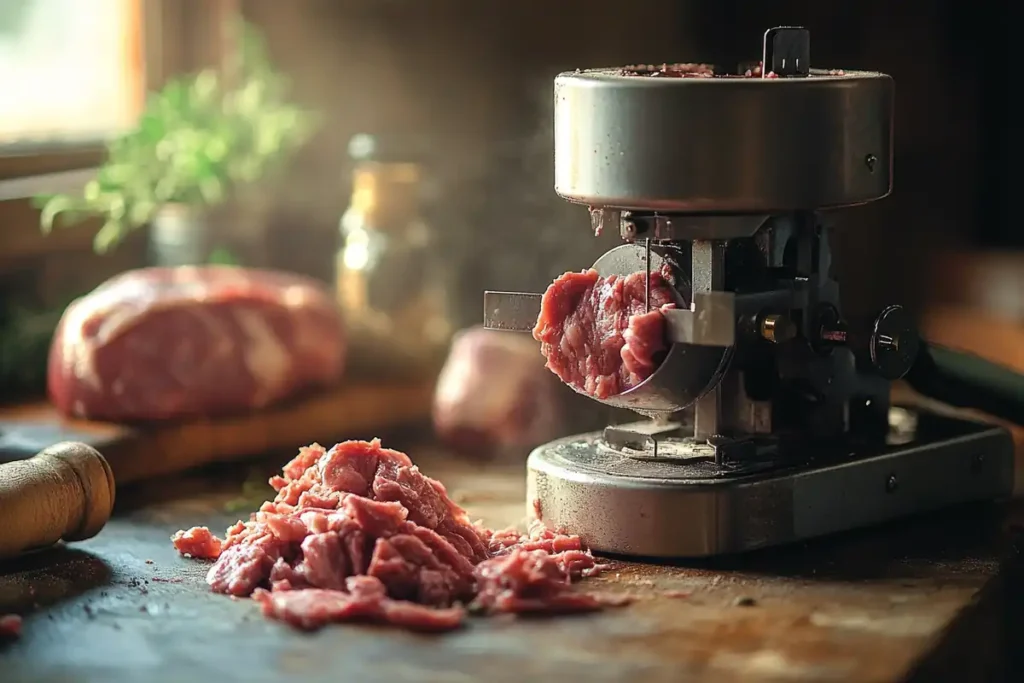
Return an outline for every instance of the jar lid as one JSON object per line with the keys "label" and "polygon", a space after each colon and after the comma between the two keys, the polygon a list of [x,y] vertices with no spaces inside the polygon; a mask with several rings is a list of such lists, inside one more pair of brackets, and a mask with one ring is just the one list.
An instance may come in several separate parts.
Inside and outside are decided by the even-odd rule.
{"label": "jar lid", "polygon": [[384,135],[361,133],[352,137],[348,144],[348,154],[351,159],[358,162],[371,161],[390,163],[410,162],[415,163],[426,161],[427,147],[423,138],[419,136],[391,134]]}

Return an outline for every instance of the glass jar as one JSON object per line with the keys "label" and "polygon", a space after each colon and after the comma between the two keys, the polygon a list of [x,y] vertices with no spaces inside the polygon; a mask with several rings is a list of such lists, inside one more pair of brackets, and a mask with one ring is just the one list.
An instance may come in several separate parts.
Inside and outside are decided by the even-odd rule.
{"label": "glass jar", "polygon": [[341,244],[336,260],[337,296],[351,326],[371,335],[385,348],[425,361],[435,360],[444,353],[453,330],[447,315],[443,267],[438,261],[433,234],[421,213],[422,164],[408,160],[395,150],[382,149],[376,137],[358,134],[350,143],[349,152],[354,161],[351,200],[340,222]]}

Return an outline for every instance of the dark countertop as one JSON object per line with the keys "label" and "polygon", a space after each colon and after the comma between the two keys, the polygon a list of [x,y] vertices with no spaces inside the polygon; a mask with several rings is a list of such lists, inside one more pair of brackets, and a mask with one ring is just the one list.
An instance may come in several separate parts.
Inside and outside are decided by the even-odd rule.
{"label": "dark countertop", "polygon": [[[251,603],[208,593],[204,581],[206,565],[179,557],[168,541],[172,531],[198,523],[220,530],[240,516],[225,512],[225,502],[237,495],[246,473],[237,468],[210,470],[147,487],[120,492],[119,513],[98,537],[70,548],[53,549],[0,565],[0,611],[26,614],[22,638],[0,646],[0,681],[115,683],[202,680],[258,682],[296,677],[306,681],[623,681],[828,681],[977,680],[978,673],[1007,674],[1008,653],[1024,651],[1021,543],[1012,520],[1024,514],[1019,506],[973,507],[793,547],[689,566],[622,564],[584,586],[636,595],[634,605],[594,615],[545,619],[473,619],[465,630],[444,636],[421,636],[376,627],[343,625],[304,635],[263,619]],[[412,448],[411,453],[427,473],[445,481],[454,497],[493,527],[516,522],[525,514],[523,465],[469,463]]]}

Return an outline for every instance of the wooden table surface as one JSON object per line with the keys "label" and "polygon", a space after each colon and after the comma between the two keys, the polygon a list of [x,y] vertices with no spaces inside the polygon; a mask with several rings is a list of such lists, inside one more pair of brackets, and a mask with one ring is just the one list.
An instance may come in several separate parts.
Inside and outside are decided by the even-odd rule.
{"label": "wooden table surface", "polygon": [[[634,605],[593,615],[544,619],[474,619],[464,631],[442,636],[421,636],[370,626],[341,625],[307,635],[264,620],[250,602],[208,593],[203,578],[206,565],[179,557],[168,543],[171,532],[197,523],[223,529],[240,514],[225,512],[225,501],[238,496],[246,471],[228,466],[119,492],[118,514],[101,534],[88,542],[27,556],[0,567],[0,611],[26,613],[22,638],[0,646],[0,681],[119,683],[203,680],[252,682],[293,678],[305,681],[744,681],[970,681],[978,671],[1001,672],[1007,652],[1022,651],[1021,567],[1014,517],[1024,513],[1011,506],[975,507],[731,560],[675,566],[621,563],[604,577],[587,582],[591,589],[635,594]],[[525,516],[523,463],[475,463],[454,459],[441,451],[392,440],[389,445],[407,448],[427,473],[448,483],[453,496],[492,526],[518,522]]]}

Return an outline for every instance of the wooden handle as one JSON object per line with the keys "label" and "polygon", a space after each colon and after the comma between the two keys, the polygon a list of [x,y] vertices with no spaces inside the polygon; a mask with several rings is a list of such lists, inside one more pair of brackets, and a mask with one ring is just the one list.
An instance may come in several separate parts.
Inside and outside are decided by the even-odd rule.
{"label": "wooden handle", "polygon": [[95,536],[104,526],[111,515],[115,496],[115,485],[111,468],[101,454],[86,444],[66,441],[47,448],[31,458],[0,465],[0,558],[12,556],[27,550],[51,545],[61,540],[69,542],[84,540]]}

